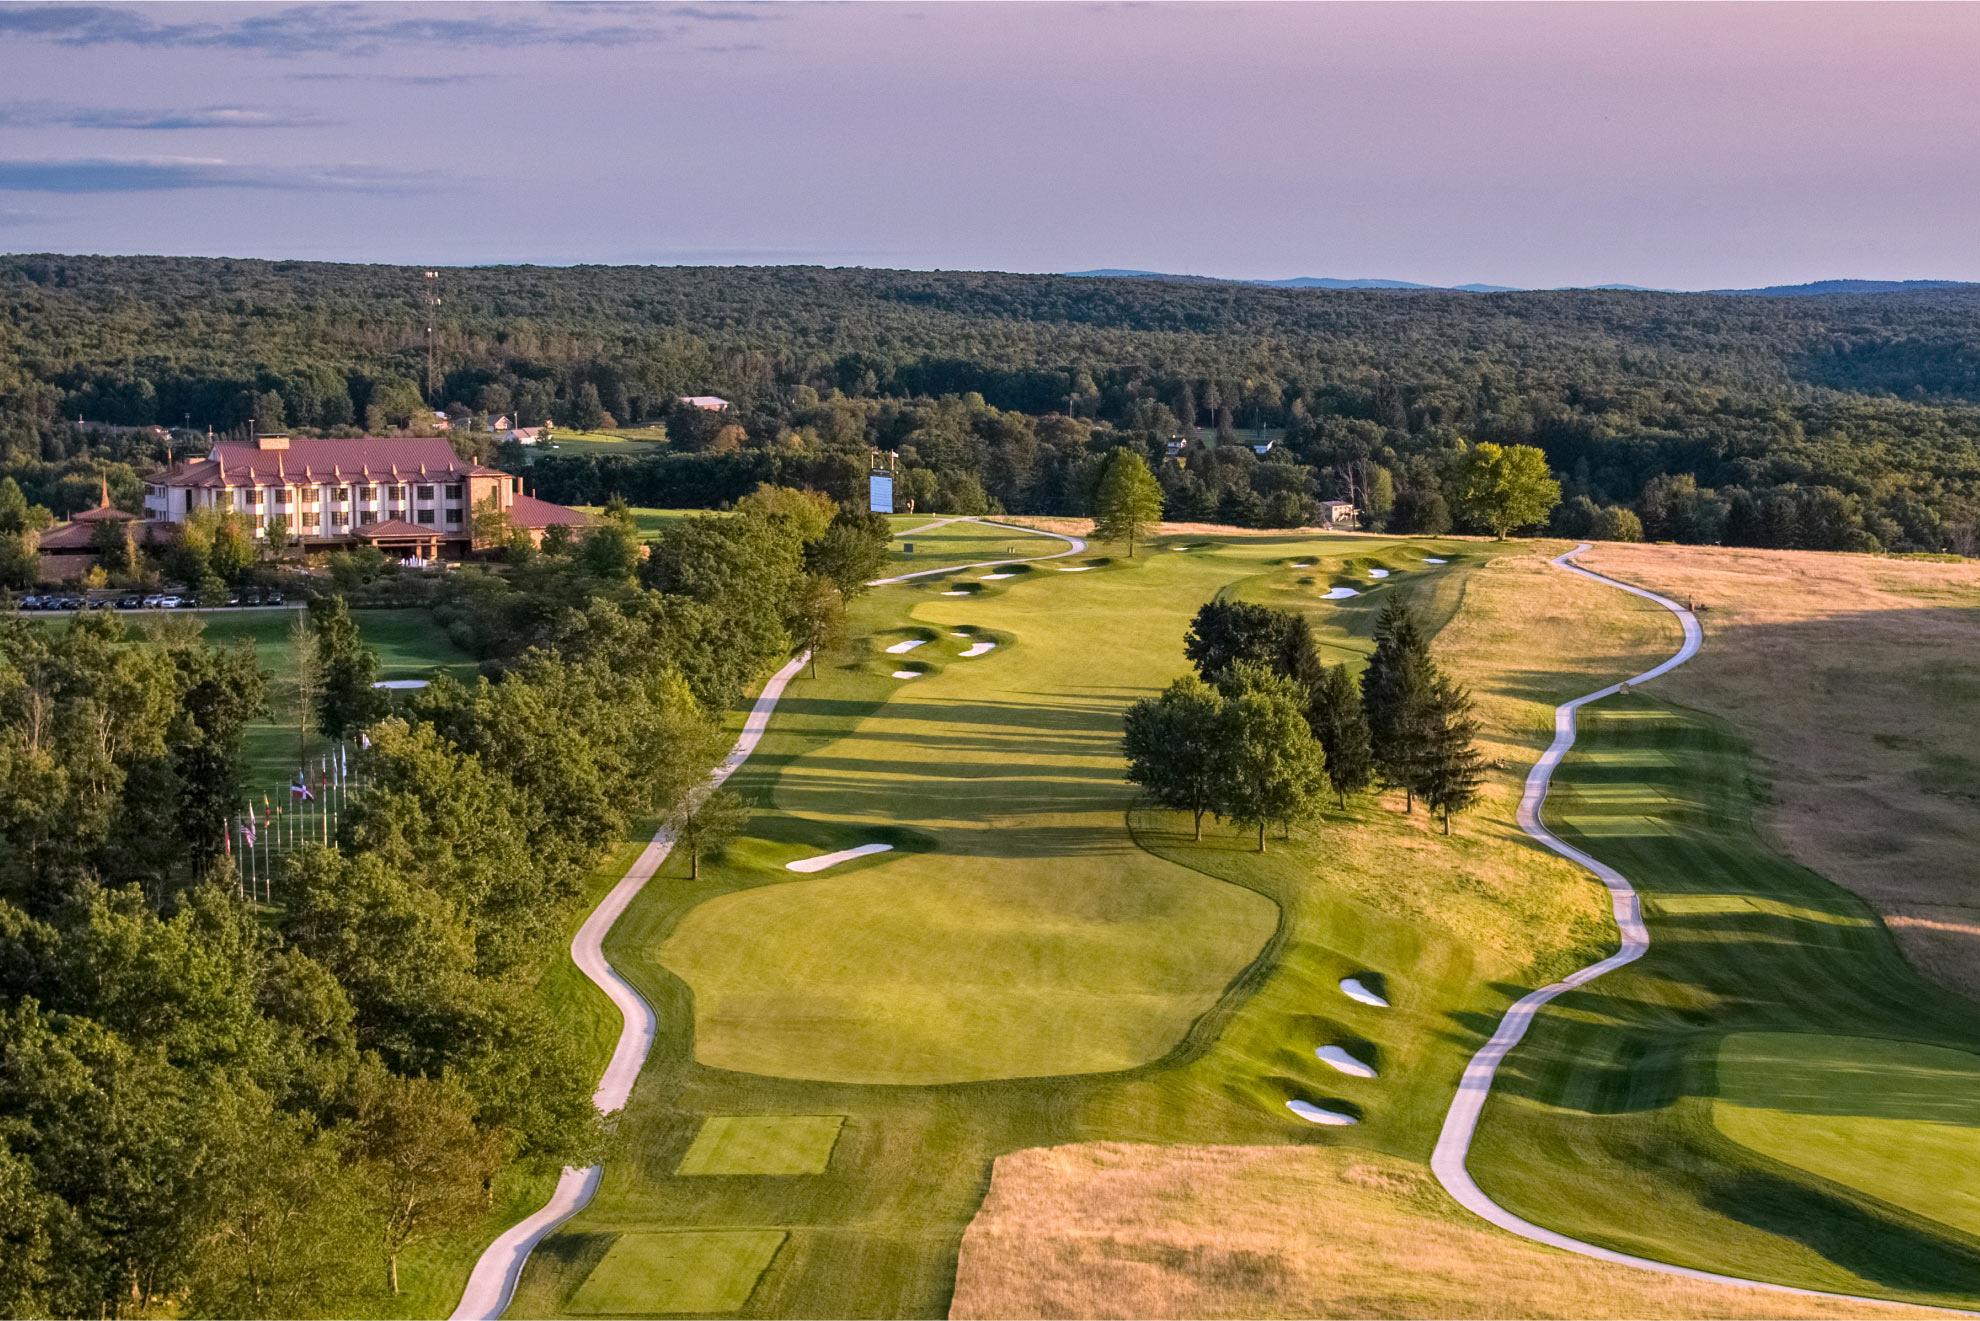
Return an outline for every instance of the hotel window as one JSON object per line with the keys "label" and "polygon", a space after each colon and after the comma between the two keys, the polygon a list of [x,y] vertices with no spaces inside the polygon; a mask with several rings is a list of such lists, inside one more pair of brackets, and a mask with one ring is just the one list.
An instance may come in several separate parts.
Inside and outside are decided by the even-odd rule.
{"label": "hotel window", "polygon": [[402,485],[395,485],[389,488],[389,498],[396,503],[401,503],[405,501],[406,497],[406,487]]}
{"label": "hotel window", "polygon": [[319,518],[317,512],[305,512],[300,515],[300,526],[307,529],[316,529],[319,524]]}
{"label": "hotel window", "polygon": [[415,493],[418,500],[423,501],[430,501],[434,499],[434,487],[430,485],[417,486]]}
{"label": "hotel window", "polygon": [[376,520],[376,514],[371,511],[359,511],[358,520],[360,525],[366,525],[373,524]]}
{"label": "hotel window", "polygon": [[287,505],[291,503],[291,490],[286,487],[274,488],[273,495],[273,503],[281,505]]}
{"label": "hotel window", "polygon": [[455,483],[446,485],[445,493],[446,499],[459,501],[463,496],[463,484]]}
{"label": "hotel window", "polygon": [[417,522],[421,524],[425,524],[429,525],[435,522],[433,509],[421,509],[417,511]]}
{"label": "hotel window", "polygon": [[307,507],[315,507],[319,502],[319,488],[309,487],[302,490],[302,503]]}
{"label": "hotel window", "polygon": [[258,487],[246,490],[243,494],[245,505],[254,506],[261,504],[261,492]]}
{"label": "hotel window", "polygon": [[338,487],[332,489],[331,498],[335,503],[344,503],[348,501],[350,496],[350,488],[346,487]]}
{"label": "hotel window", "polygon": [[458,508],[448,508],[446,511],[446,521],[448,525],[458,526],[462,521],[462,511]]}

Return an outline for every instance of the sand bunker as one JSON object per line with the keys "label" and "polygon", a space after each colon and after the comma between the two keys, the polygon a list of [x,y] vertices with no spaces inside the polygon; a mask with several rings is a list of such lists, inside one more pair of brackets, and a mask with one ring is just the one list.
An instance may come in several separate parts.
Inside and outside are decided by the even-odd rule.
{"label": "sand bunker", "polygon": [[1292,562],[1287,566],[1294,569],[1301,569],[1313,567],[1315,561],[1305,561],[1301,562]]}
{"label": "sand bunker", "polygon": [[1300,1117],[1312,1123],[1333,1126],[1344,1126],[1354,1124],[1358,1122],[1354,1116],[1320,1107],[1299,1099],[1294,1099],[1287,1102],[1287,1107]]}
{"label": "sand bunker", "polygon": [[395,680],[378,681],[373,684],[374,689],[393,690],[414,690],[423,689],[429,686],[429,681],[422,679],[403,679]]}
{"label": "sand bunker", "polygon": [[1087,565],[1085,566],[1059,566],[1059,571],[1064,572],[1082,572],[1091,570],[1094,566]]}
{"label": "sand bunker", "polygon": [[966,589],[956,589],[942,592],[941,595],[954,597],[971,595],[972,593]]}
{"label": "sand bunker", "polygon": [[888,654],[902,654],[920,646],[924,644],[925,639],[914,639],[901,642],[890,646],[885,649]]}
{"label": "sand bunker", "polygon": [[1388,577],[1390,573],[1388,569],[1372,568],[1368,571],[1370,577],[1379,579]]}
{"label": "sand bunker", "polygon": [[983,575],[981,580],[985,581],[1007,579],[1016,576],[1014,573],[1005,572],[1003,573],[994,573]]}
{"label": "sand bunker", "polygon": [[1359,591],[1350,587],[1342,586],[1337,586],[1322,595],[1320,599],[1332,600],[1343,599],[1360,595]]}
{"label": "sand bunker", "polygon": [[1339,984],[1341,991],[1351,999],[1363,1004],[1378,1007],[1389,1007],[1389,1001],[1368,988],[1357,978],[1350,977],[1342,980]]}
{"label": "sand bunker", "polygon": [[1425,557],[1424,562],[1428,564],[1443,564],[1448,563],[1446,559],[1431,557]]}
{"label": "sand bunker", "polygon": [[1315,1052],[1317,1058],[1342,1073],[1361,1078],[1372,1078],[1378,1075],[1374,1067],[1358,1059],[1341,1047],[1333,1045],[1318,1047]]}
{"label": "sand bunker", "polygon": [[872,843],[853,848],[790,862],[785,865],[788,870],[801,873],[814,873],[852,859],[892,850],[893,845],[885,843]]}
{"label": "sand bunker", "polygon": [[995,649],[995,642],[977,642],[960,653],[961,657],[968,658],[979,656]]}
{"label": "sand bunker", "polygon": [[954,638],[967,638],[973,636],[970,632],[953,631],[948,635]]}
{"label": "sand bunker", "polygon": [[892,672],[892,677],[897,679],[908,680],[914,679],[922,677],[923,672],[914,670],[899,670]]}

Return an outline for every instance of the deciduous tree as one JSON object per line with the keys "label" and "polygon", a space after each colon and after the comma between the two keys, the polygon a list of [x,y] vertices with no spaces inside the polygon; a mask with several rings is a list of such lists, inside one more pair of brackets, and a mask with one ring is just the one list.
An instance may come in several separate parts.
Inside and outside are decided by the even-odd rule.
{"label": "deciduous tree", "polygon": [[1126,779],[1140,786],[1157,805],[1192,813],[1195,839],[1200,840],[1203,815],[1218,808],[1226,779],[1222,696],[1193,674],[1176,679],[1159,697],[1136,702],[1126,713],[1123,752],[1127,760]]}
{"label": "deciduous tree", "polygon": [[1162,513],[1162,489],[1140,455],[1122,447],[1115,451],[1104,472],[1095,499],[1095,537],[1102,541],[1126,544],[1130,559],[1134,556],[1136,541],[1149,535]]}
{"label": "deciduous tree", "polygon": [[1502,539],[1514,530],[1541,524],[1561,498],[1561,484],[1551,476],[1544,453],[1536,447],[1520,445],[1502,446],[1492,442],[1478,442],[1465,453],[1457,465],[1455,480],[1460,504],[1469,517],[1486,526]]}
{"label": "deciduous tree", "polygon": [[1223,685],[1225,696],[1221,715],[1222,787],[1219,800],[1222,814],[1240,824],[1256,824],[1259,853],[1266,851],[1266,825],[1281,822],[1289,832],[1292,822],[1311,816],[1325,773],[1323,753],[1306,722],[1299,688],[1291,681],[1254,662],[1240,662],[1229,671]]}
{"label": "deciduous tree", "polygon": [[1306,709],[1308,723],[1324,752],[1329,780],[1343,809],[1348,795],[1365,790],[1372,780],[1373,760],[1368,724],[1362,706],[1359,685],[1344,663],[1325,668],[1319,681],[1308,690]]}

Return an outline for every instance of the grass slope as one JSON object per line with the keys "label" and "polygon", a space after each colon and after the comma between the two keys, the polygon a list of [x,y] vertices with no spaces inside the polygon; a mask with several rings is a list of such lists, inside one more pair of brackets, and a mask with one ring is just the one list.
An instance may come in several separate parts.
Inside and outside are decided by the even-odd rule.
{"label": "grass slope", "polygon": [[[1515,1212],[1560,1231],[1640,1255],[1808,1287],[1971,1306],[1980,1301],[1980,1238],[1918,1213],[1919,1197],[1950,1178],[1936,1127],[1915,1121],[1875,1129],[1880,1147],[1845,1159],[1813,1120],[1755,1123],[1782,1135],[1807,1132],[1810,1153],[1801,1166],[1755,1157],[1713,1123],[1727,1034],[1803,1034],[1803,1045],[1771,1067],[1734,1045],[1736,1095],[1771,1092],[1779,1105],[1804,1112],[1817,1103],[1866,1120],[1900,1104],[1909,1082],[1890,1056],[1918,1059],[1917,1048],[1980,1049],[1974,1006],[1920,979],[1864,903],[1766,847],[1752,829],[1756,793],[1743,744],[1715,721],[1635,695],[1584,708],[1580,740],[1557,779],[1548,819],[1561,836],[1620,868],[1644,894],[1652,946],[1644,959],[1557,1000],[1506,1063],[1483,1123],[1471,1168],[1485,1190]],[[1860,1040],[1901,1042],[1896,1052]]]}
{"label": "grass slope", "polygon": [[[1298,1144],[1356,1142],[1421,1157],[1466,1052],[1558,932],[1500,933],[1490,946],[1420,925],[1348,894],[1323,893],[1299,865],[1269,877],[1250,874],[1232,849],[1213,865],[1132,848],[1114,745],[1123,708],[1179,673],[1181,636],[1195,607],[1219,592],[1302,594],[1327,641],[1360,650],[1383,592],[1409,591],[1447,618],[1494,567],[1528,550],[1457,543],[1415,547],[1375,538],[1192,537],[1187,554],[1165,551],[1071,575],[1038,568],[952,599],[947,579],[878,590],[857,607],[862,652],[792,687],[759,752],[732,783],[761,804],[746,841],[694,883],[677,862],[650,886],[608,939],[608,953],[660,1013],[661,1038],[621,1125],[628,1155],[608,1164],[598,1200],[531,1260],[513,1308],[517,1315],[560,1315],[614,1235],[682,1228],[788,1228],[791,1237],[742,1311],[747,1315],[941,1315],[949,1306],[958,1247],[997,1156],[1027,1147],[1094,1139]],[[710,948],[688,970],[696,979],[744,976],[776,988],[788,1016],[824,966],[861,964],[870,978],[939,992],[955,922],[894,922],[887,907],[947,884],[970,916],[1011,922],[989,936],[1063,958],[1064,922],[1118,897],[1124,883],[1192,872],[1235,913],[1268,899],[1280,912],[1263,952],[1161,1058],[1111,1072],[879,1086],[723,1070],[696,1058],[697,991],[673,971],[683,950],[730,932],[725,971]],[[824,1173],[794,1178],[680,1177],[676,1171],[707,1115],[845,1114],[837,1151]],[[1541,897],[1526,908],[1591,939],[1592,887],[1502,824],[1478,825],[1488,849],[1459,872],[1481,886],[1522,884]],[[1311,1047],[1341,1035],[1383,1040],[1386,1089],[1359,1097],[1367,1123],[1322,1134],[1284,1110],[1289,1092],[1324,1098],[1361,1086],[1314,1060]],[[838,899],[789,909],[820,950],[787,939],[759,954],[772,924],[732,900],[766,892]],[[1560,574],[1562,595],[1613,605],[1622,646],[1665,647],[1668,624]],[[1331,986],[1346,971],[1385,972],[1400,1007],[1387,1020],[1364,1017]],[[781,862],[881,838],[897,848],[813,880],[795,878]],[[1540,691],[1509,664],[1507,747],[1538,740]],[[1430,849],[1426,818],[1369,812],[1338,831]],[[1053,903],[1000,912],[975,878],[1017,872]],[[787,1028],[811,1048],[764,1047],[782,1060],[813,1057],[845,1022]],[[1367,595],[1326,603],[1300,577],[1355,576]],[[1482,654],[1504,647],[1531,662],[1531,642],[1494,634],[1465,642]],[[861,922],[892,923],[893,943],[839,940]],[[1514,603],[1529,580],[1516,571],[1484,596]],[[761,1015],[721,1030],[748,1037],[783,1030]],[[1392,577],[1377,580],[1348,558],[1393,558]],[[1520,618],[1543,625],[1576,612],[1553,602]],[[963,661],[959,650],[978,637],[1000,643],[990,655]],[[898,657],[883,647],[914,636],[925,645]],[[1607,646],[1585,658],[1596,669],[1617,659]],[[903,663],[922,667],[922,679],[892,680]],[[1554,681],[1577,692],[1589,685],[1573,672]],[[891,868],[915,884],[880,886]],[[1317,575],[1289,564],[1318,557]],[[1424,565],[1424,549],[1452,564]]]}
{"label": "grass slope", "polygon": [[1054,555],[1070,548],[1062,539],[1041,534],[971,522],[948,523],[923,533],[917,529],[939,522],[939,518],[896,517],[896,536],[883,577],[966,564],[1013,558]]}

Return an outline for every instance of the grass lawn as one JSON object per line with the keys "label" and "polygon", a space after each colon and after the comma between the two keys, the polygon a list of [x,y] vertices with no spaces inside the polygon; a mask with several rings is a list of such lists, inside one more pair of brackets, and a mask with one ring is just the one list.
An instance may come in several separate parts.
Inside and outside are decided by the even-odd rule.
{"label": "grass lawn", "polygon": [[1481,1127],[1471,1169],[1486,1191],[1518,1214],[1567,1233],[1636,1254],[1816,1288],[1972,1306],[1980,1299],[1980,1237],[1970,1201],[1952,1195],[1973,1181],[1977,1108],[1967,1099],[1980,1079],[1980,1020],[1971,1004],[1921,979],[1864,903],[1768,848],[1752,827],[1757,789],[1743,742],[1709,718],[1635,694],[1584,708],[1579,747],[1556,778],[1548,819],[1561,836],[1620,868],[1645,895],[1652,948],[1642,960],[1555,1001],[1508,1060]]}
{"label": "grass lawn", "polygon": [[[718,511],[703,509],[664,509],[645,507],[631,507],[630,512],[642,539],[651,541],[661,535],[669,525],[687,518],[708,516],[721,517],[728,516]],[[584,513],[602,514],[603,506],[576,506]]]}
{"label": "grass lawn", "polygon": [[1717,1053],[1713,1123],[1727,1137],[1764,1155],[1970,1235],[1980,1235],[1980,1055],[1899,1041],[1800,1034],[1740,1033],[1724,1038]]}
{"label": "grass lawn", "polygon": [[917,571],[1003,559],[1055,555],[1070,548],[1064,540],[1031,532],[988,527],[977,523],[950,523],[921,534],[913,528],[938,521],[940,517],[896,516],[896,521],[910,524],[897,529],[889,561],[881,576],[892,576]]}
{"label": "grass lawn", "polygon": [[548,443],[529,447],[524,451],[531,454],[582,455],[592,454],[636,457],[655,452],[662,448],[665,437],[664,428],[628,428],[615,431],[556,430]]}
{"label": "grass lawn", "polygon": [[785,1236],[775,1229],[701,1232],[633,1233],[620,1235],[578,1289],[572,1301],[572,1311],[581,1315],[628,1315],[701,1314],[735,1312],[746,1300]]}
{"label": "grass lawn", "polygon": [[[289,633],[300,610],[194,612],[204,624],[204,640],[218,647],[245,641],[253,643],[263,666],[271,671],[270,714],[248,726],[243,742],[244,780],[254,794],[278,794],[293,778],[301,756],[312,758],[330,749],[326,740],[314,735],[298,745],[291,679]],[[448,637],[426,610],[353,610],[352,614],[367,644],[380,654],[380,679],[422,678],[439,668],[468,681],[477,673],[474,660]]]}
{"label": "grass lawn", "polygon": [[725,1116],[708,1116],[676,1171],[681,1176],[757,1175],[802,1175],[822,1173],[827,1167],[845,1117],[841,1116],[805,1115]]}

